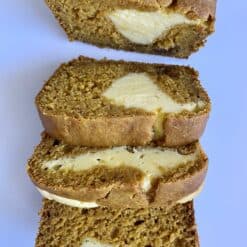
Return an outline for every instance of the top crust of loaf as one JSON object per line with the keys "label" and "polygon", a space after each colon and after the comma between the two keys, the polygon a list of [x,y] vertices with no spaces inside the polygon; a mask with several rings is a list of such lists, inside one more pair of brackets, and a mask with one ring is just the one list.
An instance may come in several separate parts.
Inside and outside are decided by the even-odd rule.
{"label": "top crust of loaf", "polygon": [[198,140],[202,134],[206,125],[211,106],[209,98],[207,94],[201,86],[198,80],[198,73],[189,67],[169,65],[149,64],[137,63],[118,61],[96,60],[83,57],[79,58],[61,66],[44,86],[36,98],[36,104],[43,124],[47,132],[52,136],[73,145],[83,145],[91,147],[103,147],[127,145],[135,146],[140,145],[145,145],[155,140],[154,129],[157,118],[152,112],[148,112],[139,108],[128,108],[110,103],[101,97],[102,93],[110,84],[113,80],[130,73],[147,73],[155,78],[155,82],[159,83],[160,88],[164,87],[167,94],[176,101],[180,103],[194,102],[200,100],[205,103],[203,107],[192,111],[184,111],[178,114],[170,113],[166,113],[161,123],[161,127],[164,132],[158,140],[160,145],[169,146],[173,146],[184,145]]}

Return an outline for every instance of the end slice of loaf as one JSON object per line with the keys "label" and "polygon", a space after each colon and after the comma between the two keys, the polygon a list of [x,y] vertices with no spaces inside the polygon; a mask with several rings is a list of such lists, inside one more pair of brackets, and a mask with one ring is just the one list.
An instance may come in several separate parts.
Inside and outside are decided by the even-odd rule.
{"label": "end slice of loaf", "polygon": [[214,31],[215,13],[216,0],[181,0],[177,1],[169,0],[113,0],[90,0],[78,2],[73,0],[61,1],[63,0],[46,0],[48,5],[71,40],[79,40],[101,46],[127,50],[144,52],[177,57],[187,57],[193,52],[197,51],[205,42],[207,36]]}
{"label": "end slice of loaf", "polygon": [[93,247],[141,247],[145,246],[154,247],[198,247],[199,245],[197,230],[194,214],[193,203],[180,204],[170,208],[134,209],[113,209],[107,208],[85,209],[80,209],[67,206],[52,201],[44,200],[42,209],[40,213],[41,217],[39,230],[36,242],[36,247]]}
{"label": "end slice of loaf", "polygon": [[27,167],[28,174],[43,196],[49,199],[57,201],[71,206],[85,208],[92,208],[100,206],[119,208],[155,207],[180,203],[192,200],[201,191],[207,170],[207,158],[198,143],[178,148],[167,148],[154,146],[150,145],[145,147],[134,147],[125,146],[109,148],[89,148],[77,146],[71,146],[50,137],[46,134],[43,134],[43,139],[36,149],[32,157],[29,161]]}
{"label": "end slice of loaf", "polygon": [[103,147],[129,145],[134,146],[143,146],[155,141],[164,146],[173,146],[184,145],[198,140],[204,131],[211,107],[209,97],[199,82],[197,72],[188,67],[168,65],[147,64],[117,61],[97,60],[81,57],[66,64],[62,64],[36,97],[36,104],[44,127],[49,134],[55,138],[62,140],[69,144],[76,145],[82,145],[90,147]]}

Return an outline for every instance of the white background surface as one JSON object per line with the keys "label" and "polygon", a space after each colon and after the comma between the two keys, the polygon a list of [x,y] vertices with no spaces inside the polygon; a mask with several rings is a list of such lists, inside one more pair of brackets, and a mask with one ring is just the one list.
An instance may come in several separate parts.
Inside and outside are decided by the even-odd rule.
{"label": "white background surface", "polygon": [[218,8],[217,32],[209,39],[207,46],[188,60],[177,60],[154,56],[102,49],[76,42],[69,42],[64,33],[55,20],[42,0],[0,0],[0,137],[0,161],[1,166],[0,183],[1,202],[0,207],[0,246],[33,246],[39,219],[37,213],[41,205],[41,198],[32,185],[25,172],[25,165],[34,147],[39,141],[39,135],[42,129],[34,104],[34,98],[44,82],[61,63],[76,57],[81,54],[97,58],[108,57],[108,58],[152,62],[166,63],[189,64],[199,70],[202,83],[209,93],[213,102],[213,111],[205,134],[202,141],[210,159],[210,167],[204,191],[196,201],[196,210],[202,247],[219,247],[246,246],[247,220],[247,201],[246,182],[247,178],[246,145],[247,136],[246,131],[247,83],[246,79],[247,9],[247,4],[245,0],[233,1],[219,1]]}

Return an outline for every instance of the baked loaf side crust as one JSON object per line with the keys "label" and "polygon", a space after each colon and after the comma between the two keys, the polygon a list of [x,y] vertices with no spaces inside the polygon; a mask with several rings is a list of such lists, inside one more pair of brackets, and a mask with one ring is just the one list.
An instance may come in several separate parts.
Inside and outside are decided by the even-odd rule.
{"label": "baked loaf side crust", "polygon": [[52,116],[48,116],[42,113],[40,109],[38,109],[41,121],[47,133],[58,139],[63,140],[67,143],[74,145],[82,145],[92,147],[106,147],[113,146],[130,145],[134,146],[139,145],[145,145],[151,142],[153,137],[153,127],[155,120],[153,116],[138,116],[128,117],[106,118],[85,119],[84,117],[78,118],[59,116],[54,115]]}
{"label": "baked loaf side crust", "polygon": [[77,151],[68,145],[58,145],[56,151],[51,147],[51,143],[57,143],[57,141],[49,137],[45,136],[46,139],[37,147],[35,153],[28,163],[27,170],[32,182],[40,189],[55,195],[70,199],[77,200],[81,202],[92,202],[96,203],[100,206],[133,208],[146,207],[156,207],[173,204],[186,197],[198,191],[204,182],[208,167],[207,157],[197,144],[196,145],[199,152],[198,156],[195,161],[181,165],[163,173],[160,177],[154,178],[151,182],[151,187],[146,191],[143,190],[143,174],[141,170],[133,168],[129,166],[119,167],[108,169],[102,166],[97,167],[93,170],[79,171],[60,171],[62,170],[49,171],[42,168],[43,159],[47,159],[46,154],[51,153],[58,158],[62,149],[73,153]]}
{"label": "baked loaf side crust", "polygon": [[176,8],[181,10],[183,13],[187,13],[192,14],[193,12],[195,16],[198,17],[205,19],[210,19],[214,20],[215,19],[216,5],[217,0],[181,0],[173,1],[171,0],[172,3],[176,2],[175,4]]}
{"label": "baked loaf side crust", "polygon": [[165,136],[163,144],[165,146],[170,146],[168,147],[183,145],[197,141],[202,135],[206,127],[207,122],[209,117],[209,113],[203,113],[196,116],[190,117],[176,116],[168,117],[166,121],[164,123],[164,130]]}
{"label": "baked loaf side crust", "polygon": [[76,247],[81,247],[85,239],[93,239],[99,243],[106,244],[113,247],[125,247],[129,246],[134,247],[148,246],[155,247],[199,247],[198,234],[195,220],[193,204],[192,202],[168,208],[138,209],[127,209],[123,210],[119,209],[100,208],[87,210],[69,207],[52,201],[44,200],[42,210],[39,212],[41,217],[39,231],[36,240],[36,247],[41,247],[45,246],[50,247],[67,247],[71,246]]}
{"label": "baked loaf side crust", "polygon": [[[168,0],[156,0],[144,1],[130,0],[124,1],[120,0],[110,1],[112,0],[98,1],[90,0],[84,1],[79,5],[77,1],[49,0],[45,0],[59,22],[64,29],[70,40],[79,40],[97,45],[101,47],[111,47],[117,49],[123,49],[132,51],[136,51],[184,58],[189,56],[193,52],[197,51],[200,47],[204,45],[206,38],[214,31],[216,0],[180,0],[176,1]],[[196,25],[184,26],[172,28],[171,32],[165,37],[162,36],[152,43],[147,45],[142,45],[132,42],[121,35],[110,20],[106,19],[106,14],[117,9],[133,9],[147,12],[152,11],[168,10],[174,13],[179,13],[191,19],[198,19],[203,21],[205,25]]]}
{"label": "baked loaf side crust", "polygon": [[[58,139],[63,140],[67,143],[74,145],[83,145],[91,147],[103,147],[129,145],[132,146],[143,146],[152,142],[154,137],[153,130],[155,119],[151,116],[137,116],[121,118],[113,118],[87,119],[83,118],[77,119],[72,117],[54,116],[48,116],[44,114],[39,109],[39,114],[43,125],[48,134]],[[209,117],[209,113],[205,113],[198,116],[190,117],[180,117],[178,116],[168,117],[164,124],[164,139],[159,141],[160,145],[169,147],[183,145],[196,141],[200,138],[204,131]]]}
{"label": "baked loaf side crust", "polygon": [[[153,141],[158,141],[159,145],[168,146],[170,147],[189,144],[199,139],[203,133],[207,123],[211,106],[210,100],[205,91],[200,85],[198,81],[198,73],[192,69],[187,67],[171,66],[154,64],[128,63],[120,61],[117,62],[104,60],[99,61],[82,57],[72,61],[67,64],[63,64],[46,84],[36,98],[36,105],[43,125],[47,133],[53,137],[72,145],[82,145],[90,147],[105,147],[129,145],[132,146],[141,146],[146,145]],[[128,114],[120,116],[111,115],[103,116],[98,116],[95,113],[93,117],[84,116],[82,112],[75,116],[72,114],[60,113],[47,111],[41,102],[43,96],[44,99],[44,88],[48,86],[51,80],[55,78],[56,74],[60,73],[63,67],[70,66],[76,66],[81,67],[83,72],[83,64],[90,66],[99,66],[101,64],[107,67],[112,64],[121,66],[138,67],[144,66],[147,70],[151,68],[159,68],[160,73],[164,74],[168,73],[172,77],[177,78],[176,72],[184,70],[187,76],[191,81],[191,85],[195,85],[197,91],[198,97],[202,97],[206,104],[203,108],[196,112],[190,112],[173,114],[167,113],[163,121],[163,132],[162,136],[156,139],[154,131],[156,116],[150,113],[145,112]]]}

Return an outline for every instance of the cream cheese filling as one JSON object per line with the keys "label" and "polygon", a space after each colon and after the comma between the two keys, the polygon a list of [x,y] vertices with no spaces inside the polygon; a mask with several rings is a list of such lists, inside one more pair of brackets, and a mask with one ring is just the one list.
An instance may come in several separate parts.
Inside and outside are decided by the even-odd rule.
{"label": "cream cheese filling", "polygon": [[118,32],[122,34],[126,38],[130,41],[137,44],[145,45],[152,44],[155,40],[161,36],[166,36],[169,31],[173,28],[178,25],[186,24],[191,25],[196,25],[201,23],[201,20],[192,20],[182,14],[163,11],[147,12],[133,9],[118,9],[108,14],[108,16],[114,25]]}
{"label": "cream cheese filling", "polygon": [[137,108],[142,109],[148,112],[152,112],[157,115],[154,127],[155,140],[163,136],[163,122],[165,113],[179,113],[183,111],[189,111],[191,112],[198,108],[203,108],[206,103],[200,100],[196,102],[180,103],[177,102],[165,92],[159,88],[159,86],[155,84],[151,77],[146,73],[130,73],[112,82],[111,86],[102,94],[107,99],[113,104],[123,106],[127,108]]}
{"label": "cream cheese filling", "polygon": [[142,186],[143,191],[148,191],[150,188],[152,180],[157,177],[162,176],[164,170],[171,169],[183,164],[196,160],[198,154],[198,150],[191,154],[185,155],[178,153],[176,149],[157,147],[135,148],[130,149],[125,146],[115,147],[107,149],[100,150],[96,152],[88,152],[78,155],[72,157],[68,156],[63,157],[55,160],[44,161],[42,165],[42,169],[65,169],[78,170],[78,171],[90,169],[100,165],[104,165],[109,167],[114,168],[118,167],[122,165],[133,167],[138,169],[144,173],[143,185]]}
{"label": "cream cheese filling", "polygon": [[140,108],[149,112],[156,112],[160,111],[164,113],[177,113],[181,112],[185,110],[190,111],[194,111],[197,107],[201,107],[205,104],[202,101],[185,103],[178,103],[166,93],[158,87],[147,73],[129,73],[127,75],[115,80],[107,90],[103,94],[103,96],[115,104],[124,106],[127,108]]}

